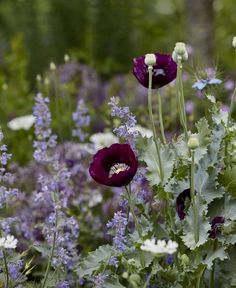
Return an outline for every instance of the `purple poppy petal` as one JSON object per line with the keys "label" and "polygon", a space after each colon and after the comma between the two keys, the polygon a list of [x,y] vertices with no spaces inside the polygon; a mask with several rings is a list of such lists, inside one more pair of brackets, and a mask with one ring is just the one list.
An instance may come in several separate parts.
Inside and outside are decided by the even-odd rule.
{"label": "purple poppy petal", "polygon": [[[134,153],[129,144],[119,144],[117,143],[110,146],[111,147],[106,147],[100,150],[94,155],[92,163],[90,165],[89,171],[92,178],[97,182],[104,185],[108,186],[119,187],[127,185],[133,178],[136,173],[138,166],[138,162]],[[116,165],[118,165],[117,167],[124,165],[127,169],[119,171],[115,169]],[[111,175],[111,169],[114,169],[114,173]]]}
{"label": "purple poppy petal", "polygon": [[185,203],[186,199],[191,197],[190,194],[190,189],[186,189],[178,195],[176,199],[176,211],[181,221],[182,220],[184,219],[186,215],[185,210]]}
{"label": "purple poppy petal", "polygon": [[[170,55],[165,54],[155,53],[156,59],[156,63],[153,67],[152,86],[153,90],[154,89],[160,88],[166,85],[172,81],[176,78],[177,70],[177,66],[176,64]],[[133,60],[133,73],[134,75],[137,79],[144,87],[148,88],[149,77],[148,72],[148,67],[145,63],[145,56],[141,56],[136,58]]]}
{"label": "purple poppy petal", "polygon": [[209,233],[209,238],[214,239],[216,238],[217,234],[218,231],[219,233],[219,227],[222,223],[223,225],[225,221],[224,217],[220,216],[217,216],[213,218],[210,223],[211,225],[211,230],[207,233]]}

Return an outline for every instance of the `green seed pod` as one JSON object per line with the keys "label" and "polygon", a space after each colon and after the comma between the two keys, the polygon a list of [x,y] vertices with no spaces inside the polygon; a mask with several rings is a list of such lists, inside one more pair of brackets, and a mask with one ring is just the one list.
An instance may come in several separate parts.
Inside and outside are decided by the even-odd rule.
{"label": "green seed pod", "polygon": [[183,254],[182,256],[181,254],[181,259],[184,266],[188,266],[190,262],[190,261],[189,257],[185,254]]}
{"label": "green seed pod", "polygon": [[192,150],[194,150],[199,147],[199,141],[197,135],[193,134],[192,134],[189,139],[188,142],[188,147]]}
{"label": "green seed pod", "polygon": [[145,57],[144,61],[147,66],[152,66],[156,64],[156,58],[155,54],[146,54]]}
{"label": "green seed pod", "polygon": [[129,277],[129,276],[128,272],[123,272],[122,276],[124,279],[128,279]]}
{"label": "green seed pod", "polygon": [[141,280],[140,276],[137,274],[131,274],[129,278],[129,279],[131,282],[135,282],[135,283],[139,284]]}

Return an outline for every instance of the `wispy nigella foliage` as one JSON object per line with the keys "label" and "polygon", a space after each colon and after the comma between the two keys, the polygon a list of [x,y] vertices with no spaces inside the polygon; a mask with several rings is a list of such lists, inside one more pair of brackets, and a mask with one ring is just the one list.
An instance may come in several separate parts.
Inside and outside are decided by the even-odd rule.
{"label": "wispy nigella foliage", "polygon": [[12,154],[7,153],[7,145],[6,145],[1,141],[5,138],[4,137],[2,130],[0,128],[0,162],[1,166],[0,171],[0,208],[4,207],[12,198],[19,196],[19,192],[18,189],[9,187],[13,182],[14,180],[14,175],[13,175],[7,171],[7,166],[8,162],[11,158]]}
{"label": "wispy nigella foliage", "polygon": [[113,244],[116,249],[120,251],[124,251],[125,250],[125,246],[126,238],[125,233],[126,227],[128,223],[126,214],[121,211],[119,211],[115,213],[113,219],[107,223],[107,228],[116,230],[115,231],[115,235],[113,239]]}
{"label": "wispy nigella foliage", "polygon": [[115,117],[117,117],[121,119],[121,125],[113,130],[113,131],[117,136],[125,139],[132,147],[133,149],[134,145],[134,140],[135,138],[138,134],[138,132],[133,129],[136,126],[137,122],[134,115],[131,113],[129,107],[120,107],[118,106],[119,102],[119,98],[117,97],[111,97],[110,101],[108,104],[111,108],[111,115]]}
{"label": "wispy nigella foliage", "polygon": [[74,119],[76,129],[73,129],[72,131],[72,135],[73,137],[77,137],[79,138],[81,142],[83,142],[87,136],[87,132],[86,134],[83,130],[83,128],[88,126],[90,122],[90,117],[88,114],[88,110],[85,104],[83,99],[79,99],[77,103],[77,107],[75,112],[72,115],[73,121]]}
{"label": "wispy nigella foliage", "polygon": [[51,121],[51,114],[48,107],[49,102],[48,98],[43,97],[41,93],[38,93],[35,98],[35,105],[33,109],[33,114],[35,118],[35,129],[36,141],[34,141],[33,145],[35,149],[34,153],[34,157],[36,161],[43,163],[44,162],[49,162],[52,160],[47,152],[48,148],[54,148],[56,145],[56,139],[57,139],[56,135],[52,134],[52,131],[50,127]]}

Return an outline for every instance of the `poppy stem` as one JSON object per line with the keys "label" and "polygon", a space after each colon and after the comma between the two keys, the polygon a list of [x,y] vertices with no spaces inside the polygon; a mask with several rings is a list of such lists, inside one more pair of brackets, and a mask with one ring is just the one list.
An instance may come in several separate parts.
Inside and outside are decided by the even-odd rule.
{"label": "poppy stem", "polygon": [[190,190],[193,207],[194,217],[194,236],[195,242],[196,244],[199,240],[199,231],[198,214],[198,201],[196,204],[195,187],[195,171],[194,154],[194,150],[191,150],[191,162],[190,179]]}
{"label": "poppy stem", "polygon": [[8,288],[9,286],[9,272],[7,263],[7,259],[6,254],[4,248],[2,251],[4,262],[5,269],[6,275],[6,286],[4,287]]}
{"label": "poppy stem", "polygon": [[[131,214],[132,214],[134,220],[135,226],[138,232],[140,239],[142,239],[142,230],[140,225],[135,214],[134,207],[135,209],[134,204],[132,200],[131,191],[131,184],[129,184],[128,187],[126,185],[125,187],[127,194],[127,198],[129,205]],[[141,251],[140,256],[140,261],[143,268],[145,266],[145,262],[144,255],[143,251]]]}
{"label": "poppy stem", "polygon": [[161,184],[163,181],[164,176],[163,171],[162,164],[161,160],[159,147],[157,139],[157,134],[155,126],[153,114],[152,107],[152,72],[153,68],[150,64],[148,67],[149,76],[148,99],[148,105],[149,115],[152,126],[153,136],[158,158],[160,174]]}
{"label": "poppy stem", "polygon": [[188,141],[187,122],[186,114],[185,109],[185,104],[183,88],[182,75],[182,64],[181,59],[178,59],[177,68],[176,88],[177,104],[179,112],[180,122],[183,128],[186,140],[186,142]]}
{"label": "poppy stem", "polygon": [[157,89],[158,103],[159,118],[160,128],[162,138],[162,142],[165,144],[167,143],[166,140],[164,130],[163,120],[162,113],[162,101],[161,96],[158,90]]}

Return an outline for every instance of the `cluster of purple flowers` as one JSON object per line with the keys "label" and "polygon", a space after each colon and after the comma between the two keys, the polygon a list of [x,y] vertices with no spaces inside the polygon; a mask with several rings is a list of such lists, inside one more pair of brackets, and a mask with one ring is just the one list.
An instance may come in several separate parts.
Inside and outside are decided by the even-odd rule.
{"label": "cluster of purple flowers", "polygon": [[82,143],[88,135],[83,131],[83,127],[87,127],[89,125],[90,121],[90,116],[88,115],[88,111],[87,107],[86,107],[83,99],[80,99],[79,101],[78,99],[76,111],[74,112],[72,116],[75,123],[76,129],[73,129],[72,132],[72,136],[74,137],[78,137]]}
{"label": "cluster of purple flowers", "polygon": [[125,232],[127,224],[128,224],[127,217],[122,211],[119,211],[115,213],[113,219],[107,223],[107,228],[116,230],[115,231],[115,235],[113,239],[113,243],[115,248],[120,251],[124,251],[125,249],[125,245],[126,239]]}

